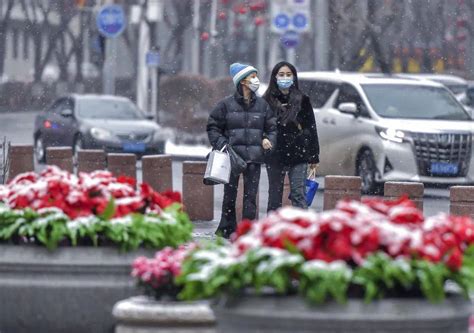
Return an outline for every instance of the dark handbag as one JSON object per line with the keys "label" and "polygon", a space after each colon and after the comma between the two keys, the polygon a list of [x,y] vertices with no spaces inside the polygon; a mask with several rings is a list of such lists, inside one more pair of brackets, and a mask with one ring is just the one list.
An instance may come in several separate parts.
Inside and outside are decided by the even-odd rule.
{"label": "dark handbag", "polygon": [[247,163],[242,159],[240,155],[238,155],[233,148],[229,145],[227,148],[230,157],[231,165],[231,172],[235,175],[237,175],[243,172],[247,167]]}

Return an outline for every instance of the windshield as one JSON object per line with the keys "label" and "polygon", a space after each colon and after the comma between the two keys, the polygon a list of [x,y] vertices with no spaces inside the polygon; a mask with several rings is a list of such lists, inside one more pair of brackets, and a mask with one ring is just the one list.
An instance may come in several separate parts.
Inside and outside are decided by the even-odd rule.
{"label": "windshield", "polygon": [[92,99],[85,99],[78,102],[78,116],[83,118],[102,119],[109,119],[130,120],[143,119],[143,117],[132,102],[125,100]]}
{"label": "windshield", "polygon": [[423,86],[407,85],[394,85],[390,84],[380,85],[363,84],[362,86],[375,112],[382,117],[391,118],[426,119],[461,120],[471,120],[462,107],[448,91],[444,88]]}

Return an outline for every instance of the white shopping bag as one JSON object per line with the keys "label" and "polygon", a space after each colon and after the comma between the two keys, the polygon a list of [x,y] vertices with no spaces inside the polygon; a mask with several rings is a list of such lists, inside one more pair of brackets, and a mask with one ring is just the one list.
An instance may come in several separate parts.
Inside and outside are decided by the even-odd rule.
{"label": "white shopping bag", "polygon": [[231,166],[230,157],[226,149],[225,145],[220,151],[214,150],[210,153],[205,172],[204,179],[218,183],[225,184],[229,182],[231,170]]}

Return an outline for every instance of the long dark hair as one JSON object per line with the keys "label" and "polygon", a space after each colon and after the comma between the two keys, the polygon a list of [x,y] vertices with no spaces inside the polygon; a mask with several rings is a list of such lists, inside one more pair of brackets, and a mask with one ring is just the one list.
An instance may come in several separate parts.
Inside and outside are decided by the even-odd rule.
{"label": "long dark hair", "polygon": [[[293,65],[285,61],[281,61],[275,65],[272,71],[270,79],[269,86],[263,96],[272,109],[278,116],[281,123],[286,124],[290,122],[296,122],[297,115],[301,108],[302,99],[304,95],[299,89],[297,70]],[[276,77],[278,72],[283,66],[286,66],[292,71],[294,83],[289,90],[289,98],[287,106],[283,106],[279,99],[282,94],[277,84],[277,79]]]}

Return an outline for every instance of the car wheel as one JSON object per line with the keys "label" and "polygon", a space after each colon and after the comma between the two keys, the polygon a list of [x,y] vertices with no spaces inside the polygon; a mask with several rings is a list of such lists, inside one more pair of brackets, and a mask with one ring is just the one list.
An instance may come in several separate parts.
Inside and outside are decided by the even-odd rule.
{"label": "car wheel", "polygon": [[78,151],[83,149],[83,143],[82,139],[80,135],[77,135],[74,141],[73,146],[73,160],[75,165],[77,165],[78,161]]}
{"label": "car wheel", "polygon": [[361,190],[363,194],[380,194],[381,190],[381,184],[376,181],[376,165],[375,160],[373,154],[370,150],[366,149],[361,152],[358,157],[357,162],[357,175],[361,177],[362,182],[362,186]]}
{"label": "car wheel", "polygon": [[45,161],[45,152],[46,146],[45,148],[44,143],[42,138],[40,135],[36,137],[34,143],[34,147],[35,157],[38,163],[44,163]]}

